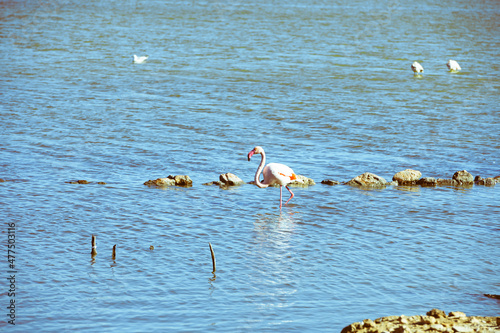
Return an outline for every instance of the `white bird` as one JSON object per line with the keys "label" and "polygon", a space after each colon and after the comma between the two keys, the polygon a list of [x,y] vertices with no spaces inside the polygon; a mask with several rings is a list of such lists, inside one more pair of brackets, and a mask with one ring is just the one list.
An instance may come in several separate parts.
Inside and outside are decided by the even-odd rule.
{"label": "white bird", "polygon": [[[300,179],[297,176],[291,168],[285,165],[277,163],[270,163],[264,167],[266,158],[265,153],[262,147],[258,146],[248,153],[248,162],[254,154],[261,154],[261,162],[256,172],[254,180],[255,180],[255,185],[261,188],[265,188],[271,185],[275,184],[280,185],[280,211],[282,207],[282,187],[285,186],[290,193],[291,196],[285,204],[286,205],[294,196],[293,192],[289,189],[287,185],[291,182],[295,180],[302,183],[304,182]],[[262,182],[259,180],[261,172],[263,173],[264,177],[264,181]]]}
{"label": "white bird", "polygon": [[424,71],[423,67],[417,62],[416,61],[411,65],[411,69],[412,69],[414,73],[420,73]]}
{"label": "white bird", "polygon": [[142,63],[148,59],[148,56],[142,56],[138,57],[138,56],[134,54],[134,63]]}
{"label": "white bird", "polygon": [[451,58],[446,65],[450,71],[460,71],[461,69],[460,65],[455,60],[451,60]]}

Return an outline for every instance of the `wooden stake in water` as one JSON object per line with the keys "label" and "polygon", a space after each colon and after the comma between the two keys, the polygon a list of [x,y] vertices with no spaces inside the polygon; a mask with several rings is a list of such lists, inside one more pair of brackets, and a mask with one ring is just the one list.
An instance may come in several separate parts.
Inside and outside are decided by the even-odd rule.
{"label": "wooden stake in water", "polygon": [[213,266],[213,272],[211,273],[215,273],[216,269],[216,262],[215,255],[211,244],[209,241],[209,245],[211,253],[212,260]]}
{"label": "wooden stake in water", "polygon": [[115,260],[116,256],[116,243],[113,247],[112,254],[112,259]]}
{"label": "wooden stake in water", "polygon": [[96,255],[97,254],[96,247],[97,249],[96,240],[96,236],[94,235],[92,235],[92,248],[91,253],[92,257]]}

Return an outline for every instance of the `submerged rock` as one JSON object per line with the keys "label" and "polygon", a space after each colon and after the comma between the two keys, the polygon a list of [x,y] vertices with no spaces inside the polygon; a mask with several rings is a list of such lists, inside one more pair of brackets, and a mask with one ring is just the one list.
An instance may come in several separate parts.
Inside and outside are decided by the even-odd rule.
{"label": "submerged rock", "polygon": [[69,181],[65,183],[74,184],[87,184],[91,183],[86,180],[77,180],[75,181]]}
{"label": "submerged rock", "polygon": [[388,185],[387,181],[383,178],[379,176],[372,173],[366,172],[365,173],[356,177],[345,183],[346,185],[357,186],[377,187],[384,186]]}
{"label": "submerged rock", "polygon": [[457,311],[451,312],[447,315],[443,310],[433,309],[425,315],[405,316],[391,316],[379,318],[373,321],[368,319],[349,325],[342,329],[341,333],[376,333],[389,332],[393,333],[400,332],[428,332],[432,333],[441,332],[492,332],[496,331],[500,317],[485,317],[475,316],[467,317],[465,313]]}
{"label": "submerged rock", "polygon": [[416,182],[416,184],[424,187],[427,186],[437,186],[438,184],[437,179],[433,177],[424,177],[420,179]]}
{"label": "submerged rock", "polygon": [[474,183],[477,185],[494,186],[495,186],[496,182],[496,179],[494,178],[488,178],[484,179],[480,176],[476,176],[474,179]]}
{"label": "submerged rock", "polygon": [[418,180],[420,179],[422,175],[420,171],[410,169],[406,169],[406,170],[396,173],[393,177],[393,181],[397,181],[399,185],[416,185]]}
{"label": "submerged rock", "polygon": [[446,179],[438,178],[437,181],[437,185],[442,186],[458,186],[459,184],[459,182],[457,180],[453,179]]}
{"label": "submerged rock", "polygon": [[174,176],[170,175],[168,177],[164,178],[159,178],[155,180],[149,180],[144,183],[144,185],[153,186],[160,186],[158,187],[167,186],[192,186],[192,181],[189,176],[185,175],[178,175]]}
{"label": "submerged rock", "polygon": [[468,172],[465,170],[461,170],[463,171],[458,171],[453,175],[452,179],[456,180],[459,184],[460,185],[469,185],[473,184],[474,180],[473,176]]}
{"label": "submerged rock", "polygon": [[320,183],[327,185],[337,185],[341,184],[341,182],[333,180],[327,179],[325,180],[324,180]]}

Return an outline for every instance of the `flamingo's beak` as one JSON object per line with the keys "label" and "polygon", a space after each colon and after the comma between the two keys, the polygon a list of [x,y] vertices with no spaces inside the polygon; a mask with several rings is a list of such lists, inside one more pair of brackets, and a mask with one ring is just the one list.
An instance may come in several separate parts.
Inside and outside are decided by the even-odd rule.
{"label": "flamingo's beak", "polygon": [[252,156],[255,154],[255,151],[253,150],[249,152],[248,155],[248,161],[250,161]]}

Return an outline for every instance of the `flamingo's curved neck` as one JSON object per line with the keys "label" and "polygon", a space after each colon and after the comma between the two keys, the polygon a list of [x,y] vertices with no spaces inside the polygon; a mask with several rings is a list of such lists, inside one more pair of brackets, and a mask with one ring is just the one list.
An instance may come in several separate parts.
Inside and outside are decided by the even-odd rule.
{"label": "flamingo's curved neck", "polygon": [[[262,156],[260,164],[256,172],[255,177],[255,184],[260,188],[265,188],[269,186],[268,184],[264,184],[260,182],[259,177],[260,179],[260,175],[264,167],[265,163],[265,154],[263,150],[261,153]],[[265,182],[265,179],[264,180]]]}

